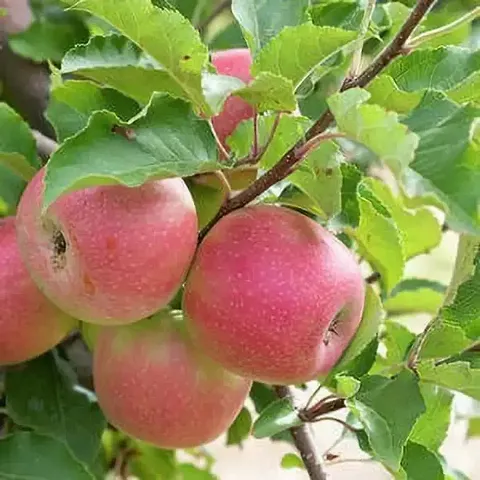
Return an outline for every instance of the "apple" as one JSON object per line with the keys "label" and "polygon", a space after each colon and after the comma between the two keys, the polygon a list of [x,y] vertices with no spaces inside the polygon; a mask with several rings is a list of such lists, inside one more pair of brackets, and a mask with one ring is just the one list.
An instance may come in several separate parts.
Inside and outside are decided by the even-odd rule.
{"label": "apple", "polygon": [[17,233],[22,256],[34,280],[48,297],[61,308],[78,319],[97,324],[125,324],[140,320],[166,306],[181,285],[195,251],[197,240],[197,217],[192,197],[182,179],[174,178],[152,181],[135,188],[117,185],[91,187],[69,193],[56,200],[45,213],[41,213],[45,171],[41,169],[28,185],[20,201],[17,216]]}
{"label": "apple", "polygon": [[185,286],[183,306],[196,342],[226,368],[242,376],[266,383],[289,384],[305,382],[327,373],[339,359],[353,337],[360,323],[364,304],[365,287],[359,266],[350,252],[336,237],[314,221],[299,213],[286,208],[270,205],[255,205],[238,210],[222,218],[210,231],[200,246]]}
{"label": "apple", "polygon": [[0,220],[0,365],[8,365],[22,362],[38,356],[54,347],[76,326],[76,321],[58,308],[43,296],[31,279],[21,259],[17,244],[14,217],[8,217]]}
{"label": "apple", "polygon": [[162,448],[189,448],[212,441],[229,427],[242,407],[252,383],[227,371],[196,347],[185,327],[181,311],[164,311],[132,325],[101,327],[94,352],[94,367],[93,372],[95,388],[99,403],[108,420],[119,429],[132,436]]}
{"label": "apple", "polygon": [[[255,112],[253,107],[239,97],[232,95],[225,102],[222,111],[211,119],[215,131],[220,141],[228,152],[229,148],[226,144],[226,138],[231,135],[239,123],[254,116]],[[239,48],[213,52],[211,62],[216,68],[218,74],[232,76],[238,78],[247,83],[251,81],[250,69],[252,62],[252,58],[250,52],[247,48]]]}

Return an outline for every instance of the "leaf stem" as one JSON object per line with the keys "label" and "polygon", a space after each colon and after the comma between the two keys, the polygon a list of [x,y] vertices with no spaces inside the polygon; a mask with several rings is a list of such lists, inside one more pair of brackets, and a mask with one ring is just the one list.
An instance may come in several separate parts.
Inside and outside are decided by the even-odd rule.
{"label": "leaf stem", "polygon": [[209,122],[210,128],[215,140],[217,147],[219,150],[222,158],[225,160],[229,159],[230,155],[229,154],[221,142],[214,128],[211,120],[209,120]]}
{"label": "leaf stem", "polygon": [[208,28],[212,21],[226,9],[230,7],[231,0],[223,0],[215,7],[207,18],[199,24],[197,28],[202,35]]}
{"label": "leaf stem", "polygon": [[480,6],[475,8],[461,17],[454,21],[448,24],[438,28],[423,33],[413,38],[407,43],[406,47],[409,49],[414,49],[424,43],[447,34],[451,32],[460,26],[466,23],[469,23],[476,19],[480,17]]}
{"label": "leaf stem", "polygon": [[359,28],[359,32],[356,49],[355,49],[350,70],[350,77],[356,77],[360,71],[362,56],[363,48],[366,37],[368,30],[376,4],[376,0],[368,0],[365,9],[363,17]]}
{"label": "leaf stem", "polygon": [[305,158],[310,152],[316,148],[323,142],[327,140],[335,139],[340,138],[345,138],[346,136],[345,134],[338,132],[331,132],[333,133],[328,133],[316,135],[315,137],[311,138],[304,143],[295,153],[299,158]]}
{"label": "leaf stem", "polygon": [[259,142],[258,121],[258,113],[255,113],[253,120],[253,141],[251,157],[256,158],[258,154],[259,146]]}
{"label": "leaf stem", "polygon": [[[327,110],[309,130],[306,135],[306,139],[300,141],[286,153],[280,161],[256,180],[247,188],[224,204],[213,219],[200,233],[199,239],[202,240],[213,225],[221,218],[229,213],[246,205],[278,182],[282,180],[290,174],[294,166],[303,159],[295,154],[310,139],[324,132],[330,125],[334,118],[330,110]],[[341,88],[342,91],[356,87],[364,87],[388,65],[394,58],[403,53],[405,44],[412,33],[429,10],[437,0],[418,0],[416,5],[397,34],[391,42],[363,72],[357,77],[345,80]]]}
{"label": "leaf stem", "polygon": [[[325,471],[324,471],[321,459],[316,450],[315,444],[311,435],[308,425],[304,424],[290,429],[295,445],[299,452],[303,461],[309,476],[311,480],[326,480],[327,478]],[[275,389],[276,393],[279,398],[287,398],[293,401],[293,394],[289,386],[276,386]]]}
{"label": "leaf stem", "polygon": [[214,176],[218,179],[221,184],[223,192],[224,192],[224,201],[228,201],[231,195],[232,189],[230,184],[227,178],[224,173],[220,170],[213,172]]}

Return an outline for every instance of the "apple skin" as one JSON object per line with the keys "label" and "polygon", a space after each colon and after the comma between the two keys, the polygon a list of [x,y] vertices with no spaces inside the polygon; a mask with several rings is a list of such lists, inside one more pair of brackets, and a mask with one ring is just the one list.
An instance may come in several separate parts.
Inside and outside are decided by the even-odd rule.
{"label": "apple skin", "polygon": [[8,217],[0,220],[0,366],[19,363],[36,357],[51,349],[57,344],[76,326],[77,322],[50,302],[39,290],[30,277],[21,259],[17,244],[14,217]]}
{"label": "apple skin", "polygon": [[131,323],[152,314],[167,305],[180,287],[195,252],[197,240],[197,217],[193,200],[183,180],[179,178],[152,181],[136,188],[115,185],[92,187],[68,193],[54,202],[42,217],[41,212],[44,178],[45,173],[43,168],[28,185],[21,199],[17,214],[17,232],[21,254],[33,279],[47,296],[62,309],[76,318],[91,323],[111,325]]}
{"label": "apple skin", "polygon": [[288,209],[271,205],[257,205],[238,210],[222,218],[210,231],[200,246],[185,286],[183,308],[196,342],[217,361],[233,372],[260,382],[276,384],[292,384],[305,382],[327,373],[339,359],[355,334],[361,320],[364,302],[365,286],[359,267],[351,253],[335,236],[306,216]]}
{"label": "apple skin", "polygon": [[[226,138],[231,135],[239,123],[254,116],[255,112],[253,107],[239,97],[232,95],[225,102],[222,111],[211,119],[215,131],[222,145],[223,145],[228,152],[229,148],[226,144]],[[250,72],[252,61],[251,55],[249,49],[245,48],[238,48],[214,52],[212,55],[212,63],[216,68],[218,74],[232,76],[240,79],[246,83],[250,82],[252,78]]]}
{"label": "apple skin", "polygon": [[164,310],[153,316],[132,325],[111,327],[101,327],[94,352],[94,384],[100,406],[110,422],[129,435],[162,448],[191,448],[214,440],[229,427],[242,407],[251,387],[251,382],[227,371],[196,348],[188,334],[181,313]]}

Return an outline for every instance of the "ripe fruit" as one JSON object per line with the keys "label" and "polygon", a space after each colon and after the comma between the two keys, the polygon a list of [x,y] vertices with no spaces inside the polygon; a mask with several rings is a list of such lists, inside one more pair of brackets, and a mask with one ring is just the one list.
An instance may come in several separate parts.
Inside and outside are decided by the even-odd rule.
{"label": "ripe fruit", "polygon": [[[253,117],[255,112],[252,106],[239,97],[234,96],[230,96],[225,102],[221,113],[212,118],[213,127],[222,145],[229,151],[225,142],[226,138],[231,135],[240,122]],[[231,76],[238,78],[247,83],[251,80],[250,69],[252,61],[251,55],[249,50],[245,48],[223,50],[212,54],[212,63],[216,68],[219,74]]]}
{"label": "ripe fruit", "polygon": [[179,178],[151,181],[138,188],[130,188],[118,185],[91,187],[64,195],[51,205],[46,213],[41,215],[44,172],[42,169],[27,187],[18,207],[17,230],[21,253],[32,276],[44,293],[62,309],[81,320],[99,324],[114,324],[131,323],[152,314],[167,304],[180,286],[195,251],[197,238],[197,219],[193,200],[184,182]]}
{"label": "ripe fruit", "polygon": [[199,248],[185,288],[184,311],[190,322],[195,340],[224,367],[238,374],[267,383],[287,384],[307,381],[327,372],[336,363],[351,340],[360,322],[364,303],[364,282],[357,263],[346,247],[324,228],[302,214],[281,207],[258,205],[238,210],[220,220],[209,233]]}
{"label": "ripe fruit", "polygon": [[242,407],[251,386],[251,382],[226,371],[195,347],[187,332],[180,312],[163,311],[152,317],[132,325],[102,328],[98,337],[94,355],[94,375],[95,389],[101,407],[108,419],[121,430],[133,436],[163,448],[186,448],[200,445],[214,439],[229,427]]}
{"label": "ripe fruit", "polygon": [[43,296],[31,279],[21,259],[16,240],[14,216],[0,220],[0,366],[22,362],[40,355],[55,346],[75,326],[76,321],[60,310]]}

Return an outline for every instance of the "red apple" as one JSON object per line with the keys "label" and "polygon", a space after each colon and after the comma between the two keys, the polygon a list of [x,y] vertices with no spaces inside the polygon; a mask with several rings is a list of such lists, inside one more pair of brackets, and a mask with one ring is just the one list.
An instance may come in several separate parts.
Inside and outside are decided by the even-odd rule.
{"label": "red apple", "polygon": [[94,351],[94,381],[99,403],[109,421],[127,434],[162,448],[189,448],[212,441],[228,428],[240,410],[249,392],[251,382],[226,371],[195,347],[186,329],[180,312],[163,311],[152,317],[132,325],[101,328]]}
{"label": "red apple", "polygon": [[364,301],[364,282],[358,265],[349,250],[328,231],[302,214],[278,206],[256,205],[238,210],[221,219],[211,230],[200,246],[186,284],[183,305],[197,343],[226,368],[240,375],[266,383],[285,384],[305,382],[328,372],[339,359],[353,337],[361,320]]}
{"label": "red apple", "polygon": [[41,214],[44,174],[42,169],[26,188],[18,207],[17,230],[21,253],[29,271],[43,292],[61,308],[75,317],[88,322],[100,324],[114,324],[131,323],[152,314],[167,305],[181,285],[196,248],[197,236],[197,218],[192,198],[184,182],[179,178],[151,181],[138,188],[130,188],[116,185],[92,187],[66,194],[53,203],[45,214]]}
{"label": "red apple", "polygon": [[[220,141],[228,152],[229,149],[225,142],[227,137],[231,135],[240,122],[253,117],[255,112],[252,106],[239,97],[234,96],[230,96],[225,102],[221,113],[212,118],[213,127]],[[247,83],[251,80],[250,69],[252,62],[250,51],[245,48],[239,48],[215,52],[212,55],[212,63],[216,68],[219,74],[231,76],[238,78]]]}
{"label": "red apple", "polygon": [[62,340],[71,329],[76,325],[76,321],[59,309],[44,297],[31,279],[21,259],[16,240],[14,216],[0,220],[0,365],[6,365],[18,363],[31,359],[49,350]]}

